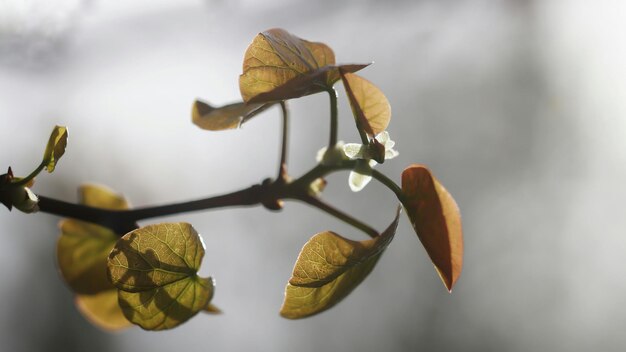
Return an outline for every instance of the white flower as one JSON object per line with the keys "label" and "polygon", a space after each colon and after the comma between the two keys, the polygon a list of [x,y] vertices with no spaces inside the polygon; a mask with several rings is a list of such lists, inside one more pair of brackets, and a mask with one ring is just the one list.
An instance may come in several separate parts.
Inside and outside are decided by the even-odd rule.
{"label": "white flower", "polygon": [[[363,189],[372,179],[372,168],[379,163],[373,159],[374,157],[370,148],[362,144],[352,143],[348,143],[343,146],[344,152],[347,157],[351,159],[358,159],[356,166],[351,172],[349,176],[349,186],[353,192],[357,192]],[[380,144],[384,146],[384,160],[391,159],[399,155],[398,151],[393,149],[395,142],[390,139],[387,131],[383,131],[374,137]]]}
{"label": "white flower", "polygon": [[[327,153],[327,148],[322,148],[317,155],[317,161],[327,165],[334,164],[343,159],[357,160],[356,164],[349,176],[349,186],[353,192],[357,192],[363,189],[372,179],[372,168],[379,163],[375,159],[376,156],[372,154],[374,150],[366,145],[355,143],[348,143],[338,142],[335,150]],[[395,142],[390,139],[387,131],[384,131],[375,136],[376,141],[384,147],[384,160],[395,158],[400,153],[393,149]]]}

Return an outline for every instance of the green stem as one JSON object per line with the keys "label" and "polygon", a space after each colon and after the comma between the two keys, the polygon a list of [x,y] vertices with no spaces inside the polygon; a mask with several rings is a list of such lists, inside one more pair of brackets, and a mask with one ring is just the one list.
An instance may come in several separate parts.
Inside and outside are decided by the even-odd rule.
{"label": "green stem", "polygon": [[401,188],[393,181],[387,177],[387,176],[376,170],[374,170],[373,169],[372,176],[387,187],[394,192],[397,198],[402,202],[404,198],[404,195]]}
{"label": "green stem", "polygon": [[278,174],[277,179],[285,181],[286,177],[287,177],[286,172],[287,147],[288,143],[288,139],[289,117],[288,110],[285,101],[281,101],[280,105],[282,114],[282,130],[281,153]]}
{"label": "green stem", "polygon": [[315,207],[352,226],[364,232],[373,238],[375,238],[380,235],[376,230],[366,224],[347,214],[337,209],[315,197],[310,196],[305,196],[295,198],[303,201]]}
{"label": "green stem", "polygon": [[328,149],[333,149],[337,142],[338,132],[338,109],[337,96],[337,92],[334,88],[330,88],[332,89],[327,90],[330,98],[330,110],[331,116],[330,123],[331,121],[330,132],[330,139]]}
{"label": "green stem", "polygon": [[46,165],[46,164],[43,160],[40,165],[33,171],[27,176],[25,178],[21,178],[18,182],[11,183],[17,186],[21,186],[26,184],[29,182],[41,172]]}

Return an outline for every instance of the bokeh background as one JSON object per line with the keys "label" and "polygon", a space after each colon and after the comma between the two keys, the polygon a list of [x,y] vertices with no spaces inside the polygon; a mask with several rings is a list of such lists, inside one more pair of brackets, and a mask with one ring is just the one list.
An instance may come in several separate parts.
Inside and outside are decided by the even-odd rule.
{"label": "bokeh background", "polygon": [[[324,314],[297,322],[278,317],[284,287],[300,248],[312,234],[330,229],[357,240],[365,236],[303,204],[289,202],[281,213],[271,213],[259,207],[192,213],[153,221],[190,221],[203,236],[208,250],[200,273],[217,278],[215,302],[225,313],[220,316],[200,315],[175,330],[153,334],[137,328],[114,334],[101,332],[84,321],[73,305],[72,295],[57,276],[54,253],[59,218],[46,214],[28,215],[0,210],[0,339],[3,351],[247,351],[622,351],[626,346],[626,280],[624,273],[626,242],[622,197],[626,194],[626,95],[626,3],[618,0],[508,1],[334,1],[240,0],[204,1],[0,0],[0,167],[12,166],[17,175],[27,174],[38,162],[52,126],[69,125],[71,135],[67,152],[54,174],[38,177],[35,192],[66,200],[76,200],[76,186],[88,181],[105,184],[125,194],[136,207],[192,199],[242,188],[274,175],[278,158],[280,117],[274,109],[233,132],[213,133],[197,129],[190,121],[190,106],[197,97],[219,104],[240,100],[237,81],[244,51],[257,32],[280,26],[303,38],[328,43],[341,63],[376,61],[361,74],[382,88],[392,104],[393,116],[389,131],[401,155],[379,168],[397,181],[403,168],[414,162],[427,163],[456,199],[463,213],[465,240],[465,269],[452,295],[446,292],[406,219],[401,222],[397,236],[369,278],[343,302]],[[313,166],[315,153],[328,139],[328,98],[322,94],[292,102],[290,169],[296,175]],[[345,173],[331,176],[325,198],[382,230],[391,220],[396,204],[389,191],[374,182],[359,194],[350,193]],[[344,93],[340,87],[341,140],[358,141]]]}

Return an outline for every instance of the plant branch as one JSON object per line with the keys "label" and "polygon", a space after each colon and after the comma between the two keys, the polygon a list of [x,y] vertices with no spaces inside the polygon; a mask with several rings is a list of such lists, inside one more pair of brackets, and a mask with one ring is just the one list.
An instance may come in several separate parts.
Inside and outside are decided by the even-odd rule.
{"label": "plant branch", "polygon": [[337,209],[317,198],[312,196],[306,195],[307,196],[295,197],[295,198],[303,201],[325,212],[342,221],[359,229],[367,234],[371,237],[374,238],[379,236],[379,233],[374,229],[368,225],[349,215]]}
{"label": "plant branch", "polygon": [[150,218],[221,207],[236,206],[247,206],[259,204],[267,194],[259,184],[246,189],[218,196],[198,200],[152,207],[139,208],[127,210],[110,210],[62,201],[39,195],[39,211],[43,212],[93,223],[106,227],[121,235],[138,227],[136,223],[141,220]]}

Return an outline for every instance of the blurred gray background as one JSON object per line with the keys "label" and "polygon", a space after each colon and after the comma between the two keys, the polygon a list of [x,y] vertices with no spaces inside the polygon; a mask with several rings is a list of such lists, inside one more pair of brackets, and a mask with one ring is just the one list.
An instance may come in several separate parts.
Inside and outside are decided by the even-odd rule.
{"label": "blurred gray background", "polygon": [[[626,145],[624,141],[626,104],[626,3],[622,1],[309,1],[265,0],[198,1],[0,0],[0,167],[12,166],[17,175],[25,175],[38,163],[52,126],[68,125],[71,135],[67,152],[54,174],[40,176],[34,189],[39,194],[75,201],[77,186],[86,181],[105,184],[125,194],[136,207],[192,199],[239,189],[274,175],[278,159],[279,117],[275,108],[236,131],[213,133],[197,129],[190,121],[190,104],[198,97],[219,105],[240,99],[237,82],[244,51],[257,32],[280,26],[303,38],[328,43],[341,63],[376,61],[360,73],[380,87],[392,103],[393,116],[389,131],[401,155],[378,169],[398,181],[402,169],[413,162],[427,163],[456,199],[464,215],[465,269],[452,295],[446,292],[408,222],[403,217],[395,240],[367,280],[336,308],[310,319],[292,322],[278,317],[284,289],[300,247],[314,233],[331,229],[356,240],[366,237],[304,204],[290,203],[278,214],[256,207],[186,214],[153,221],[190,221],[203,236],[208,248],[201,273],[217,278],[215,302],[225,313],[220,316],[199,315],[179,328],[158,334],[136,328],[116,334],[103,333],[86,323],[73,306],[72,295],[57,276],[54,253],[59,218],[45,214],[29,215],[1,210],[0,339],[3,351],[208,351],[622,351],[626,345],[625,277],[626,225],[621,199],[626,193]],[[290,168],[295,176],[313,166],[315,153],[328,139],[328,103],[325,94],[292,102]],[[391,221],[396,203],[389,191],[374,182],[358,195],[349,192],[346,173],[331,176],[325,198],[382,230]],[[341,140],[358,141],[344,93],[340,88]]]}

